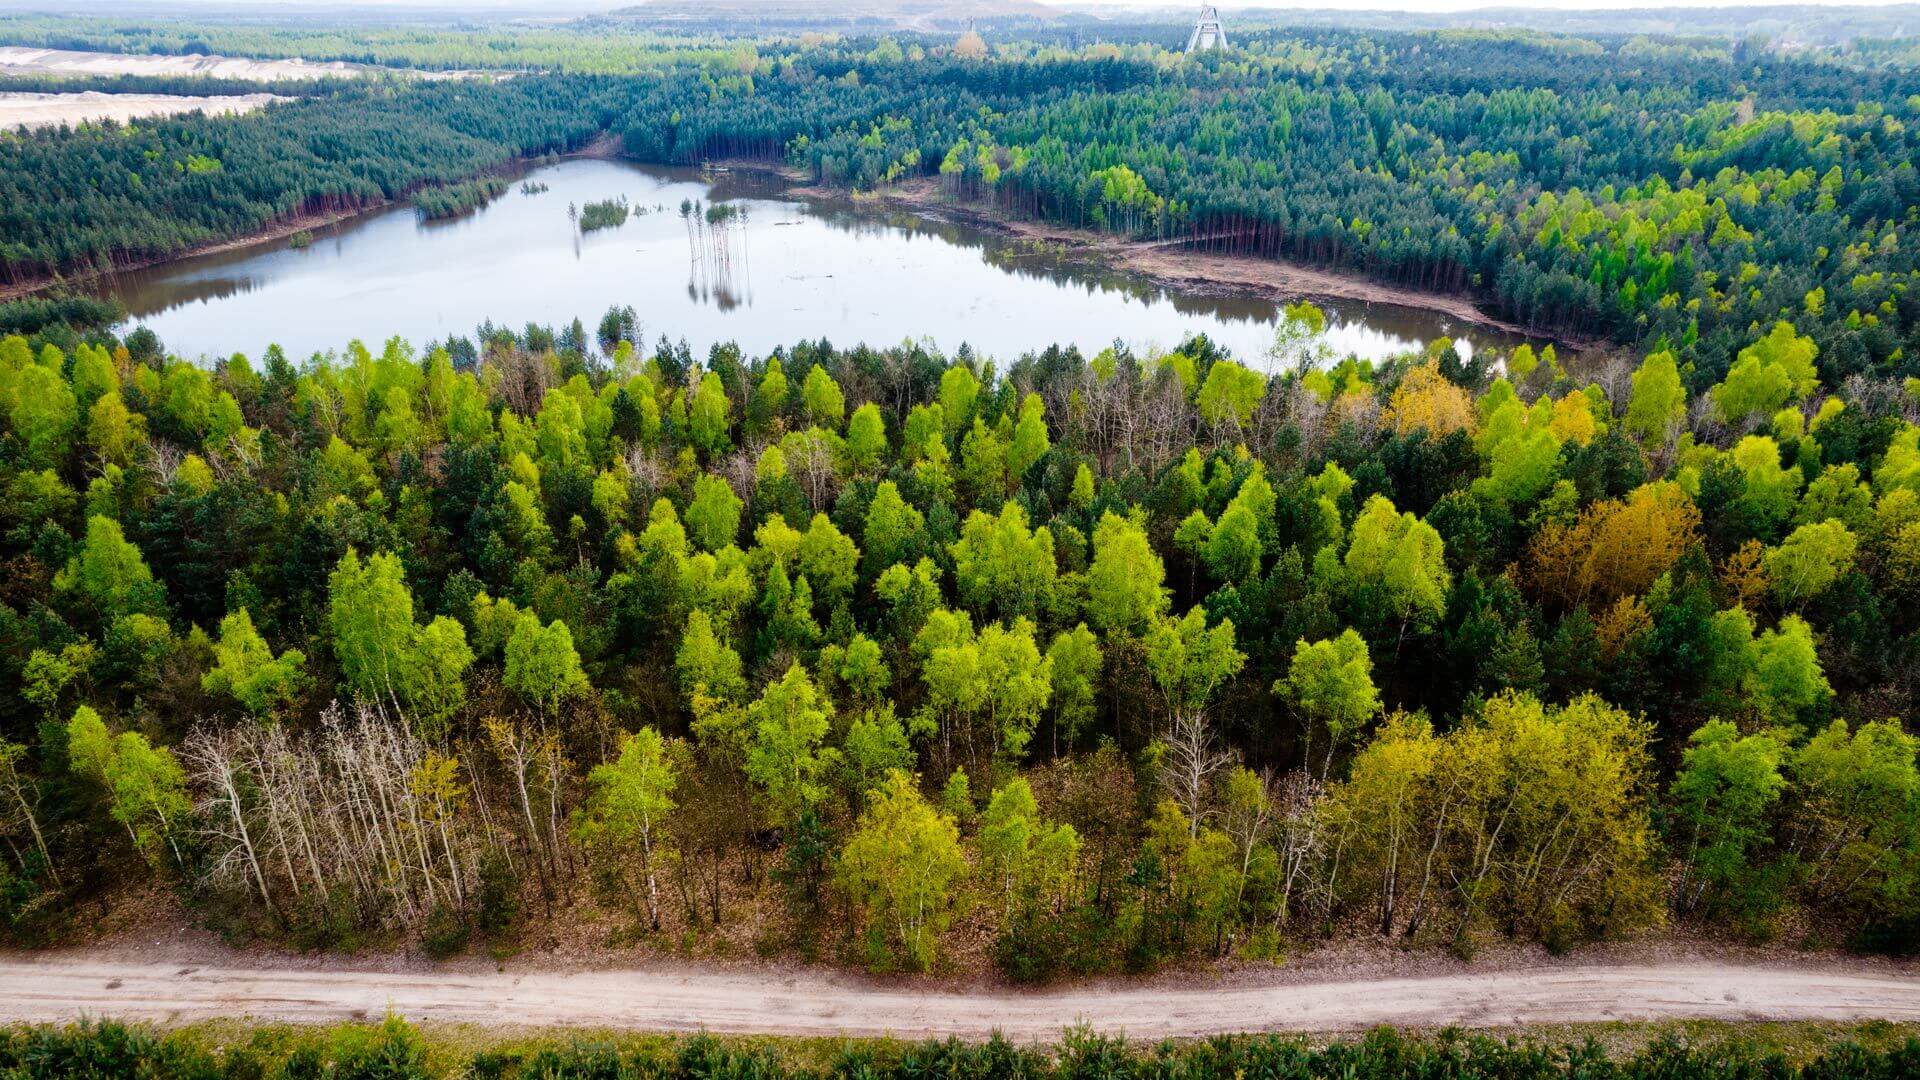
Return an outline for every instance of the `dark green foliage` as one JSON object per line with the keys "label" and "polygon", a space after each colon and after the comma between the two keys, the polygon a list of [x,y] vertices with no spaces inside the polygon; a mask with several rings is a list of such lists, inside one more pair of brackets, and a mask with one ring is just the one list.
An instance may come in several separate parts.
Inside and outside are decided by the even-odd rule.
{"label": "dark green foliage", "polygon": [[424,82],[361,85],[332,96],[296,101],[236,117],[186,116],[74,133],[43,129],[0,142],[0,282],[35,281],[60,272],[134,265],[249,232],[282,218],[349,211],[405,196],[425,185],[460,180],[520,157],[568,151],[590,140],[625,93],[616,85],[593,79],[539,78],[492,83]]}
{"label": "dark green foliage", "polygon": [[380,1025],[342,1027],[314,1033],[258,1033],[250,1038],[223,1038],[217,1049],[188,1033],[162,1035],[146,1028],[103,1022],[60,1028],[12,1028],[0,1035],[0,1076],[25,1080],[115,1080],[134,1076],[160,1080],[236,1080],[269,1076],[298,1080],[434,1080],[464,1076],[482,1080],[712,1080],[904,1080],[927,1077],[1021,1080],[1230,1080],[1237,1077],[1307,1080],[1451,1078],[1455,1080],[1676,1080],[1762,1076],[1778,1080],[1894,1080],[1920,1070],[1920,1039],[1876,1049],[1843,1040],[1798,1063],[1740,1040],[1693,1044],[1665,1035],[1640,1051],[1611,1056],[1594,1043],[1555,1046],[1446,1032],[1428,1039],[1383,1032],[1320,1046],[1281,1036],[1221,1036],[1190,1044],[1149,1046],[1076,1029],[1055,1048],[1019,1046],[999,1037],[987,1041],[847,1042],[825,1066],[793,1063],[778,1043],[746,1043],[702,1035],[674,1039],[540,1040],[475,1051],[430,1052],[426,1041],[406,1023],[392,1019]]}
{"label": "dark green foliage", "polygon": [[0,334],[37,334],[49,328],[62,325],[78,329],[88,329],[108,326],[124,318],[125,312],[117,301],[78,296],[34,297],[0,302]]}
{"label": "dark green foliage", "polygon": [[451,185],[427,188],[414,193],[413,202],[422,218],[428,220],[450,218],[464,214],[485,205],[505,192],[509,186],[506,180],[496,177],[488,177]]}
{"label": "dark green foliage", "polygon": [[608,228],[615,228],[625,223],[631,211],[625,197],[617,199],[600,200],[587,203],[580,211],[578,221],[581,232],[591,232]]}

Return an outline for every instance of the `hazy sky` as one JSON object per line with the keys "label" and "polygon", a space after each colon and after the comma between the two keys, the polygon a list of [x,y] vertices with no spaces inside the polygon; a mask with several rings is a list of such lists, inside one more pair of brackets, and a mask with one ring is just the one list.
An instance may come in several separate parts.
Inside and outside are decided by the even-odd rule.
{"label": "hazy sky", "polygon": [[[1842,4],[1848,6],[1890,6],[1915,0],[1212,0],[1220,8],[1286,8],[1431,11],[1457,11],[1491,7],[1510,7],[1543,10],[1583,10],[1633,8],[1707,8],[1777,4]],[[489,8],[509,8],[526,11],[545,9],[569,13],[585,10],[606,10],[638,3],[644,0],[345,0],[343,6],[485,10]],[[1038,0],[1043,3],[1074,6],[1092,5],[1131,8],[1198,8],[1201,3],[1182,0]],[[38,3],[0,3],[0,8],[27,6],[47,8],[89,7],[89,0],[42,0]],[[253,0],[248,6],[260,9],[279,7],[315,7],[315,0]],[[235,0],[172,0],[179,6],[234,6]]]}
{"label": "hazy sky", "polygon": [[[1784,4],[1835,4],[1851,6],[1892,6],[1917,0],[1213,0],[1219,8],[1229,11],[1241,8],[1373,10],[1432,12],[1455,12],[1492,7],[1526,8],[1537,10],[1601,10],[1631,8],[1706,8]],[[493,12],[518,16],[572,16],[630,6],[643,0],[251,0],[243,5],[256,13],[281,9],[311,12],[336,7],[348,9],[386,8],[391,10]],[[184,12],[199,8],[234,9],[238,0],[132,0],[126,5],[100,0],[0,0],[0,12],[24,10],[87,11],[96,6],[123,11],[130,7],[145,14],[157,8]],[[1092,5],[1115,8],[1199,9],[1201,0],[1039,0],[1043,3],[1081,7]]]}

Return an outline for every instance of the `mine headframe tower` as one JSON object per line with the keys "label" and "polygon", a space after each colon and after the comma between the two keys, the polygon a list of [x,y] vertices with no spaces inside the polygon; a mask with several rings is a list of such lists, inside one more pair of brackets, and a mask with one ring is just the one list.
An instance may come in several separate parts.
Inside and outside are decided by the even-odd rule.
{"label": "mine headframe tower", "polygon": [[1226,48],[1228,43],[1226,33],[1215,6],[1210,4],[1203,7],[1199,18],[1193,30],[1185,51],[1190,54],[1200,51]]}

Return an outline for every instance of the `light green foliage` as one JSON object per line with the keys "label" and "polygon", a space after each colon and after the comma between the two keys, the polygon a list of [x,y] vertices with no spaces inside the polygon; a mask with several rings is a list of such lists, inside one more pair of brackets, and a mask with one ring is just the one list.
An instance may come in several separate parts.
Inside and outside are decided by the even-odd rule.
{"label": "light green foliage", "polygon": [[1196,401],[1202,419],[1214,427],[1236,432],[1247,425],[1265,392],[1265,376],[1230,360],[1217,360],[1210,368]]}
{"label": "light green foliage", "polygon": [[735,542],[738,535],[744,503],[725,480],[713,474],[704,473],[695,481],[693,497],[686,510],[685,524],[693,540],[708,551],[717,551]]}
{"label": "light green foliage", "polygon": [[870,472],[880,466],[889,448],[883,419],[877,405],[870,401],[855,409],[848,423],[846,435],[846,449],[849,460],[862,472]]}
{"label": "light green foliage", "polygon": [[1523,342],[1515,348],[1506,361],[1505,370],[1516,381],[1524,382],[1538,365],[1539,360],[1531,344]]}
{"label": "light green foliage", "polygon": [[[1531,502],[1552,485],[1558,474],[1562,441],[1546,423],[1530,422],[1527,426],[1493,443],[1489,452],[1489,475],[1474,482],[1474,491],[1500,501],[1523,505]],[[1519,408],[1516,402],[1495,413],[1496,418]]]}
{"label": "light green foliage", "polygon": [[1657,920],[1663,882],[1657,873],[1647,791],[1649,726],[1589,695],[1550,709],[1529,695],[1504,694],[1443,736],[1423,717],[1397,713],[1353,760],[1348,779],[1330,789],[1325,819],[1343,846],[1349,888],[1366,899],[1382,930],[1396,929],[1417,914],[1421,867],[1434,868],[1466,926],[1486,917],[1524,933],[1549,935],[1562,941],[1650,925]]}
{"label": "light green foliage", "polygon": [[118,466],[130,465],[147,441],[146,417],[129,410],[118,391],[101,395],[89,410],[86,434],[86,443],[106,461]]}
{"label": "light green foliage", "polygon": [[1212,695],[1243,668],[1246,656],[1236,648],[1234,624],[1226,619],[1209,628],[1204,610],[1197,606],[1182,617],[1157,618],[1143,639],[1148,671],[1166,701],[1170,713],[1176,718],[1203,712]]}
{"label": "light green foliage", "polygon": [[105,622],[127,613],[163,614],[165,605],[164,594],[137,547],[126,539],[120,523],[97,514],[89,519],[83,547],[54,578],[54,589],[83,601]]}
{"label": "light green foliage", "polygon": [[80,409],[90,409],[102,396],[118,393],[122,382],[107,349],[82,343],[75,353],[70,384]]}
{"label": "light green foliage", "polygon": [[1916,858],[1912,819],[1914,799],[1920,795],[1920,770],[1915,767],[1920,744],[1894,720],[1867,722],[1851,733],[1846,722],[1836,720],[1792,754],[1789,771],[1796,797],[1790,824],[1792,843],[1807,854],[1807,889],[1814,900],[1828,902],[1849,901],[1881,912],[1902,904]]}
{"label": "light green foliage", "polygon": [[1781,465],[1779,445],[1768,436],[1746,436],[1728,453],[1746,481],[1738,503],[1752,520],[1770,528],[1788,520],[1792,515],[1802,479],[1800,471]]}
{"label": "light green foliage", "polygon": [[1001,430],[987,426],[984,421],[977,419],[961,443],[961,475],[974,503],[990,505],[991,500],[1004,497],[1017,487],[1017,478],[1008,468],[1007,443]]}
{"label": "light green foliage", "polygon": [[1780,738],[1768,731],[1742,736],[1734,725],[1724,720],[1711,720],[1692,733],[1680,767],[1668,790],[1676,851],[1683,869],[1679,889],[1682,904],[1691,907],[1709,895],[1726,896],[1745,885],[1755,869],[1756,856],[1769,842],[1770,815],[1787,784],[1780,770],[1788,751]]}
{"label": "light green foliage", "polygon": [[975,746],[983,741],[1002,757],[1016,759],[1023,754],[1052,693],[1052,666],[1035,643],[1033,623],[1019,618],[1010,625],[989,624],[976,635],[966,614],[936,610],[913,642],[915,651],[922,659],[922,676],[928,691],[927,708],[931,716],[919,726],[924,733],[940,732],[944,743]]}
{"label": "light green foliage", "polygon": [[1259,572],[1263,551],[1259,523],[1253,512],[1237,501],[1224,511],[1218,523],[1207,533],[1202,554],[1210,571],[1217,580],[1241,583]]}
{"label": "light green foliage", "polygon": [[1851,462],[1826,467],[1808,486],[1794,515],[1795,524],[1815,524],[1833,519],[1857,534],[1870,528],[1873,515],[1873,498],[1871,490],[1862,482],[1859,468]]}
{"label": "light green foliage", "polygon": [[823,674],[829,674],[858,701],[878,703],[892,680],[892,673],[879,645],[863,633],[856,632],[846,645],[830,645],[822,649],[820,663]]}
{"label": "light green foliage", "polygon": [[1052,696],[1055,709],[1055,733],[1057,740],[1071,745],[1093,720],[1104,655],[1094,634],[1083,621],[1071,630],[1056,634],[1046,653],[1052,672]]}
{"label": "light green foliage", "polygon": [[923,515],[903,499],[896,484],[889,479],[877,485],[866,516],[863,536],[869,573],[876,573],[903,561],[916,552],[919,539],[925,527]]}
{"label": "light green foliage", "polygon": [[503,654],[505,646],[522,619],[523,610],[510,599],[495,599],[483,591],[474,597],[471,612],[471,624],[473,628],[471,647],[475,650],[477,658],[498,658]]}
{"label": "light green foliage", "polygon": [[1069,496],[1070,503],[1074,508],[1083,512],[1091,508],[1096,493],[1094,475],[1087,463],[1081,461],[1076,470]]}
{"label": "light green foliage", "polygon": [[781,359],[776,356],[767,359],[763,375],[755,390],[754,406],[758,414],[765,417],[775,416],[785,408],[789,393],[789,381],[785,375]]}
{"label": "light green foliage", "polygon": [[1378,495],[1371,497],[1353,524],[1351,541],[1343,561],[1353,586],[1364,591],[1364,603],[1378,610],[1383,619],[1420,626],[1429,625],[1440,617],[1452,579],[1444,560],[1444,543],[1435,529],[1410,513],[1399,513],[1387,498]]}
{"label": "light green foliage", "polygon": [[529,613],[521,617],[505,646],[504,684],[548,716],[554,716],[568,699],[588,695],[590,687],[567,624],[557,619],[542,627],[537,617]]}
{"label": "light green foliage", "polygon": [[875,585],[876,594],[891,607],[891,622],[902,635],[916,631],[941,602],[940,571],[931,559],[923,557],[911,568],[902,563],[896,563],[882,572]]}
{"label": "light green foliage", "polygon": [[980,819],[978,840],[984,871],[1004,892],[1006,911],[1042,906],[1063,892],[1072,878],[1082,842],[1072,826],[1044,821],[1027,780],[1018,776],[996,789]]}
{"label": "light green foliage", "polygon": [[597,474],[592,485],[591,498],[592,506],[609,528],[618,529],[625,525],[629,514],[631,490],[628,476],[622,470],[608,469]]}
{"label": "light green foliage", "polygon": [[715,631],[711,617],[705,610],[695,609],[689,613],[686,626],[676,656],[675,664],[682,691],[690,697],[698,691],[726,700],[736,700],[746,692],[741,657]]}
{"label": "light green foliage", "polygon": [[703,377],[687,411],[690,436],[694,444],[713,458],[730,447],[731,404],[718,375],[708,371]]}
{"label": "light green foliage", "polygon": [[1351,627],[1332,639],[1309,643],[1304,638],[1297,642],[1287,675],[1274,683],[1273,690],[1298,709],[1308,724],[1307,743],[1312,743],[1313,726],[1325,727],[1330,741],[1322,769],[1323,776],[1330,768],[1332,756],[1339,746],[1358,737],[1361,728],[1381,711],[1381,701],[1372,679],[1372,663],[1366,643]]}
{"label": "light green foliage", "polygon": [[762,789],[770,821],[786,825],[797,819],[803,809],[818,803],[825,793],[821,780],[837,759],[835,751],[823,745],[831,723],[831,704],[820,694],[805,670],[796,662],[781,679],[768,685],[764,694],[748,708],[749,746],[745,767],[747,776]]}
{"label": "light green foliage", "polygon": [[978,510],[971,513],[963,526],[960,539],[951,546],[959,595],[970,609],[996,612],[1004,617],[1037,616],[1046,613],[1053,599],[1056,571],[1053,536],[1046,527],[1029,530],[1026,512],[1018,503],[1008,501],[997,517]]}
{"label": "light green foliage", "polygon": [[1787,607],[1796,607],[1824,593],[1851,566],[1858,547],[1857,537],[1839,520],[1830,520],[1800,526],[1779,545],[1766,553],[1764,563],[1769,584],[1776,599]]}
{"label": "light green foliage", "polygon": [[128,828],[136,846],[157,868],[164,849],[171,852],[176,865],[182,864],[176,836],[192,805],[187,793],[185,773],[170,749],[153,747],[143,735],[125,731],[114,740],[112,755],[105,766],[113,817]]}
{"label": "light green foliage", "polygon": [[845,603],[853,596],[861,554],[853,541],[838,530],[825,513],[814,515],[807,531],[800,539],[797,550],[799,570],[805,575],[819,601],[830,607]]}
{"label": "light green foliage", "polygon": [[24,448],[26,463],[30,466],[48,466],[65,459],[79,420],[80,403],[57,369],[51,370],[39,364],[29,364],[11,371],[0,371],[0,405],[7,406],[7,421]]}
{"label": "light green foliage", "polygon": [[464,674],[475,658],[466,643],[464,627],[443,615],[422,628],[413,621],[413,601],[399,559],[391,553],[376,553],[363,562],[351,548],[329,577],[329,618],[335,655],[348,688],[365,699],[386,701],[402,708],[422,731],[437,730],[465,700]]}
{"label": "light green foliage", "polygon": [[1676,359],[1671,351],[1660,350],[1648,355],[1631,377],[1632,391],[1624,422],[1627,428],[1650,446],[1664,446],[1675,428],[1684,420],[1686,411],[1686,392],[1680,376]]}
{"label": "light green foliage", "polygon": [[1745,610],[1736,607],[1715,614],[1709,625],[1710,650],[1702,674],[1707,685],[1723,693],[1737,694],[1746,707],[1768,722],[1784,724],[1794,723],[1802,710],[1826,698],[1831,692],[1819,662],[1811,627],[1797,615],[1783,617],[1778,628],[1755,637],[1753,622]]}
{"label": "light green foliage", "polygon": [[808,371],[803,381],[802,390],[803,406],[809,419],[814,423],[829,431],[837,431],[845,414],[845,399],[840,387],[821,365],[815,364]]}
{"label": "light green foliage", "polygon": [[938,806],[941,812],[953,818],[956,823],[963,827],[971,823],[976,810],[971,793],[970,779],[964,767],[955,767],[943,785],[938,800]]}
{"label": "light green foliage", "polygon": [[126,829],[136,848],[157,870],[169,850],[179,865],[176,831],[191,809],[183,770],[169,749],[153,747],[143,735],[128,731],[114,738],[96,711],[82,705],[67,724],[68,760],[75,771],[97,785],[106,796],[110,815]]}
{"label": "light green foliage", "polygon": [[1007,451],[1006,463],[1011,482],[1016,486],[1030,469],[1044,457],[1052,446],[1045,419],[1045,406],[1039,395],[1030,391],[1022,401]]}
{"label": "light green foliage", "polygon": [[954,819],[928,805],[907,773],[895,771],[869,801],[839,860],[837,882],[862,915],[869,933],[899,949],[899,961],[916,970],[929,970],[936,956],[938,938],[951,919],[954,888],[966,874],[967,866]]}
{"label": "light green foliage", "polygon": [[1755,414],[1771,415],[1789,401],[1803,399],[1819,387],[1814,362],[1819,350],[1812,340],[1797,334],[1791,324],[1781,321],[1776,323],[1767,335],[1741,350],[1723,382],[1710,393],[1724,421],[1737,423]]}
{"label": "light green foliage", "polygon": [[1204,510],[1194,508],[1175,528],[1172,539],[1175,547],[1197,559],[1204,559],[1208,543],[1214,528],[1213,523]]}
{"label": "light green foliage", "polygon": [[586,845],[607,844],[618,854],[636,853],[646,882],[646,906],[653,930],[659,928],[659,896],[656,867],[670,852],[663,847],[666,821],[676,805],[672,798],[679,779],[666,741],[650,726],[622,738],[617,758],[593,768],[588,776],[589,797],[572,825],[575,837]]}
{"label": "light green foliage", "polygon": [[1086,575],[1086,612],[1095,627],[1103,631],[1140,632],[1153,617],[1166,609],[1169,599],[1163,584],[1166,570],[1138,521],[1108,511],[1096,527],[1093,538],[1094,557]]}
{"label": "light green foliage", "polygon": [[943,444],[948,435],[944,406],[937,402],[913,406],[903,423],[901,453],[903,460],[910,464],[919,460],[933,442]]}
{"label": "light green foliage", "polygon": [[79,506],[79,494],[52,469],[17,473],[5,490],[5,505],[0,507],[0,519],[30,525],[45,521],[64,521]]}
{"label": "light green foliage", "polygon": [[889,704],[864,711],[850,723],[841,748],[841,760],[845,792],[856,804],[864,800],[868,793],[882,787],[888,775],[896,771],[911,771],[915,763],[915,756],[905,728]]}
{"label": "light green foliage", "polygon": [[67,754],[70,767],[77,773],[104,787],[107,783],[107,770],[113,754],[112,736],[101,717],[92,707],[82,705],[76,710],[66,725]]}
{"label": "light green foliage", "polygon": [[299,649],[288,649],[275,658],[270,647],[256,630],[247,609],[243,608],[226,616],[221,623],[219,640],[215,648],[216,666],[201,678],[202,688],[212,694],[228,693],[255,715],[265,715],[296,700],[305,682],[304,655]]}
{"label": "light green foliage", "polygon": [[941,411],[940,417],[945,427],[945,436],[950,439],[969,426],[973,419],[974,404],[980,390],[980,383],[971,370],[963,365],[956,364],[949,367],[941,376],[937,403]]}
{"label": "light green foliage", "polygon": [[[57,651],[40,648],[33,649],[20,672],[20,694],[29,702],[45,712],[52,713],[57,710],[62,696],[68,688],[85,681],[99,660],[101,650],[85,640],[66,644]],[[143,616],[131,616],[127,618],[147,618]]]}

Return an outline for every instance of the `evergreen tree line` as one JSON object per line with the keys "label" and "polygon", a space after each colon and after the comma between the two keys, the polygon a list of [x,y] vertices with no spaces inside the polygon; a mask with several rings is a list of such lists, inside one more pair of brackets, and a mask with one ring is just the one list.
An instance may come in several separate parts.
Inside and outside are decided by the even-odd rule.
{"label": "evergreen tree line", "polygon": [[1810,321],[1832,373],[1906,373],[1913,244],[1905,236],[1917,199],[1911,70],[1860,70],[1804,58],[1654,48],[1640,39],[1596,41],[1531,34],[1402,34],[1331,29],[1243,34],[1233,51],[1188,59],[1150,46],[1089,46],[1075,52],[1006,46],[990,60],[886,41],[763,57],[752,78],[656,76],[625,127],[628,150],[650,160],[693,162],[716,156],[781,156],[828,182],[864,189],[935,176],[949,193],[1020,215],[1228,253],[1303,260],[1426,289],[1470,292],[1502,316],[1546,330],[1673,348],[1697,391],[1714,383],[1753,334],[1781,318]]}
{"label": "evergreen tree line", "polygon": [[427,186],[462,180],[520,158],[574,150],[598,134],[626,100],[619,87],[593,80],[556,77],[499,82],[397,82],[359,85],[233,117],[194,116],[32,131],[0,138],[0,283],[33,283],[55,275],[137,265],[303,215],[343,212],[381,204]]}

